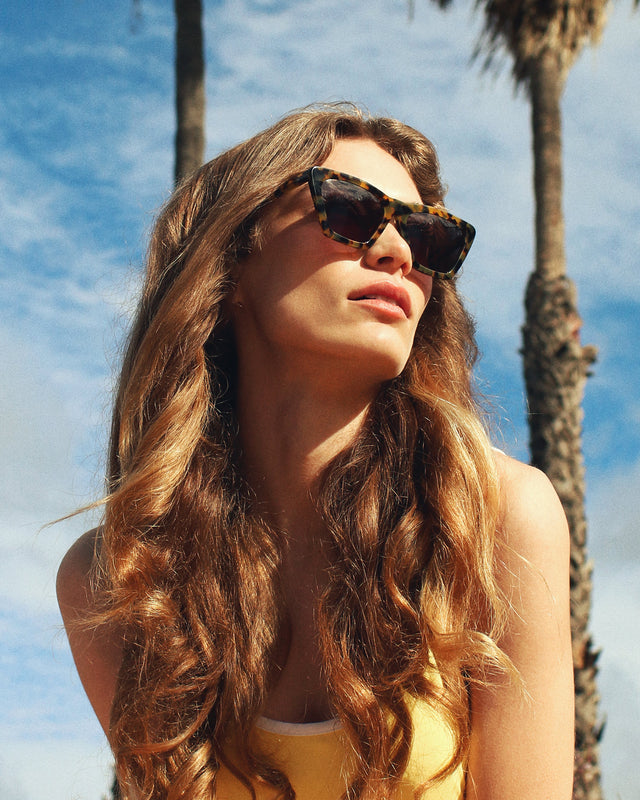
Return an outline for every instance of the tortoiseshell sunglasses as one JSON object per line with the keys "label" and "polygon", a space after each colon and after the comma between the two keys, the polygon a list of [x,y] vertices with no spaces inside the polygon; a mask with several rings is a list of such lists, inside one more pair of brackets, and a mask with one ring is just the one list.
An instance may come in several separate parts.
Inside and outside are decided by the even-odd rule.
{"label": "tortoiseshell sunglasses", "polygon": [[291,188],[308,183],[323,234],[332,239],[359,248],[370,247],[381,234],[389,222],[393,221],[401,236],[408,242],[413,258],[413,268],[425,275],[452,278],[460,268],[475,237],[474,227],[441,207],[408,203],[391,198],[372,185],[354,176],[315,166],[291,178],[274,193],[277,198]]}

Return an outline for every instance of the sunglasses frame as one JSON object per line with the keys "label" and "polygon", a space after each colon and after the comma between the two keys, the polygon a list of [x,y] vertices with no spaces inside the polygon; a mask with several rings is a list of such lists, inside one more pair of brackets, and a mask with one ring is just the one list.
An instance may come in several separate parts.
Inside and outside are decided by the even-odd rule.
{"label": "sunglasses frame", "polygon": [[[407,217],[414,213],[424,213],[444,219],[455,224],[462,232],[465,238],[464,245],[454,266],[446,272],[441,272],[421,264],[414,259],[412,267],[422,274],[450,280],[459,270],[468,253],[475,236],[475,228],[469,223],[454,215],[443,207],[403,202],[387,195],[376,187],[354,176],[322,167],[314,166],[299,174],[293,176],[274,192],[274,197],[279,197],[290,189],[308,183],[314,205],[322,231],[328,238],[358,248],[370,247],[379,237],[391,220],[397,220],[399,233],[403,236],[403,226]],[[363,242],[351,239],[333,231],[329,225],[325,201],[321,192],[322,183],[328,179],[338,180],[353,184],[366,190],[379,200],[383,209],[383,218],[369,239]]]}

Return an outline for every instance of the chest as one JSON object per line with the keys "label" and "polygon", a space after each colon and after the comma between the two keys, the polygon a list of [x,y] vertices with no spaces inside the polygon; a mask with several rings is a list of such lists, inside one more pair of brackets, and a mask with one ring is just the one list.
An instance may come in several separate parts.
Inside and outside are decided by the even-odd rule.
{"label": "chest", "polygon": [[264,713],[269,718],[289,722],[316,722],[329,719],[333,716],[328,695],[328,690],[323,668],[318,632],[317,608],[320,596],[326,585],[328,563],[321,549],[295,544],[287,550],[281,569],[281,587],[283,608],[282,621],[273,655],[270,689]]}

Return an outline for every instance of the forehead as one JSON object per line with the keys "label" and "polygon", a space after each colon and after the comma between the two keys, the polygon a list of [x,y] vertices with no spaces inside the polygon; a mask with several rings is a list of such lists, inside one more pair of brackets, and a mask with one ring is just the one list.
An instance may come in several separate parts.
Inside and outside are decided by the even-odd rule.
{"label": "forehead", "polygon": [[389,196],[408,202],[421,203],[421,198],[413,180],[405,168],[392,156],[370,139],[341,139],[336,141],[332,150],[326,159],[319,166],[350,174],[375,186]]}

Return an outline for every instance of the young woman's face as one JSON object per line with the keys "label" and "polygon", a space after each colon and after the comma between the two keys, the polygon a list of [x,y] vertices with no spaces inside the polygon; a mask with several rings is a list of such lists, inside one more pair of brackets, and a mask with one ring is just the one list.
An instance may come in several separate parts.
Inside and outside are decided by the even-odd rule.
{"label": "young woman's face", "polygon": [[[240,360],[251,358],[297,370],[312,370],[317,377],[325,367],[347,369],[350,377],[359,376],[379,382],[397,376],[406,364],[419,320],[429,300],[433,279],[412,269],[411,249],[391,223],[370,248],[360,249],[328,239],[322,232],[307,184],[274,199],[266,213],[263,246],[242,263],[237,290],[233,299],[233,317]],[[422,202],[416,187],[405,167],[371,140],[365,139],[339,140],[322,166],[356,176],[376,186],[389,196],[409,202]]]}

